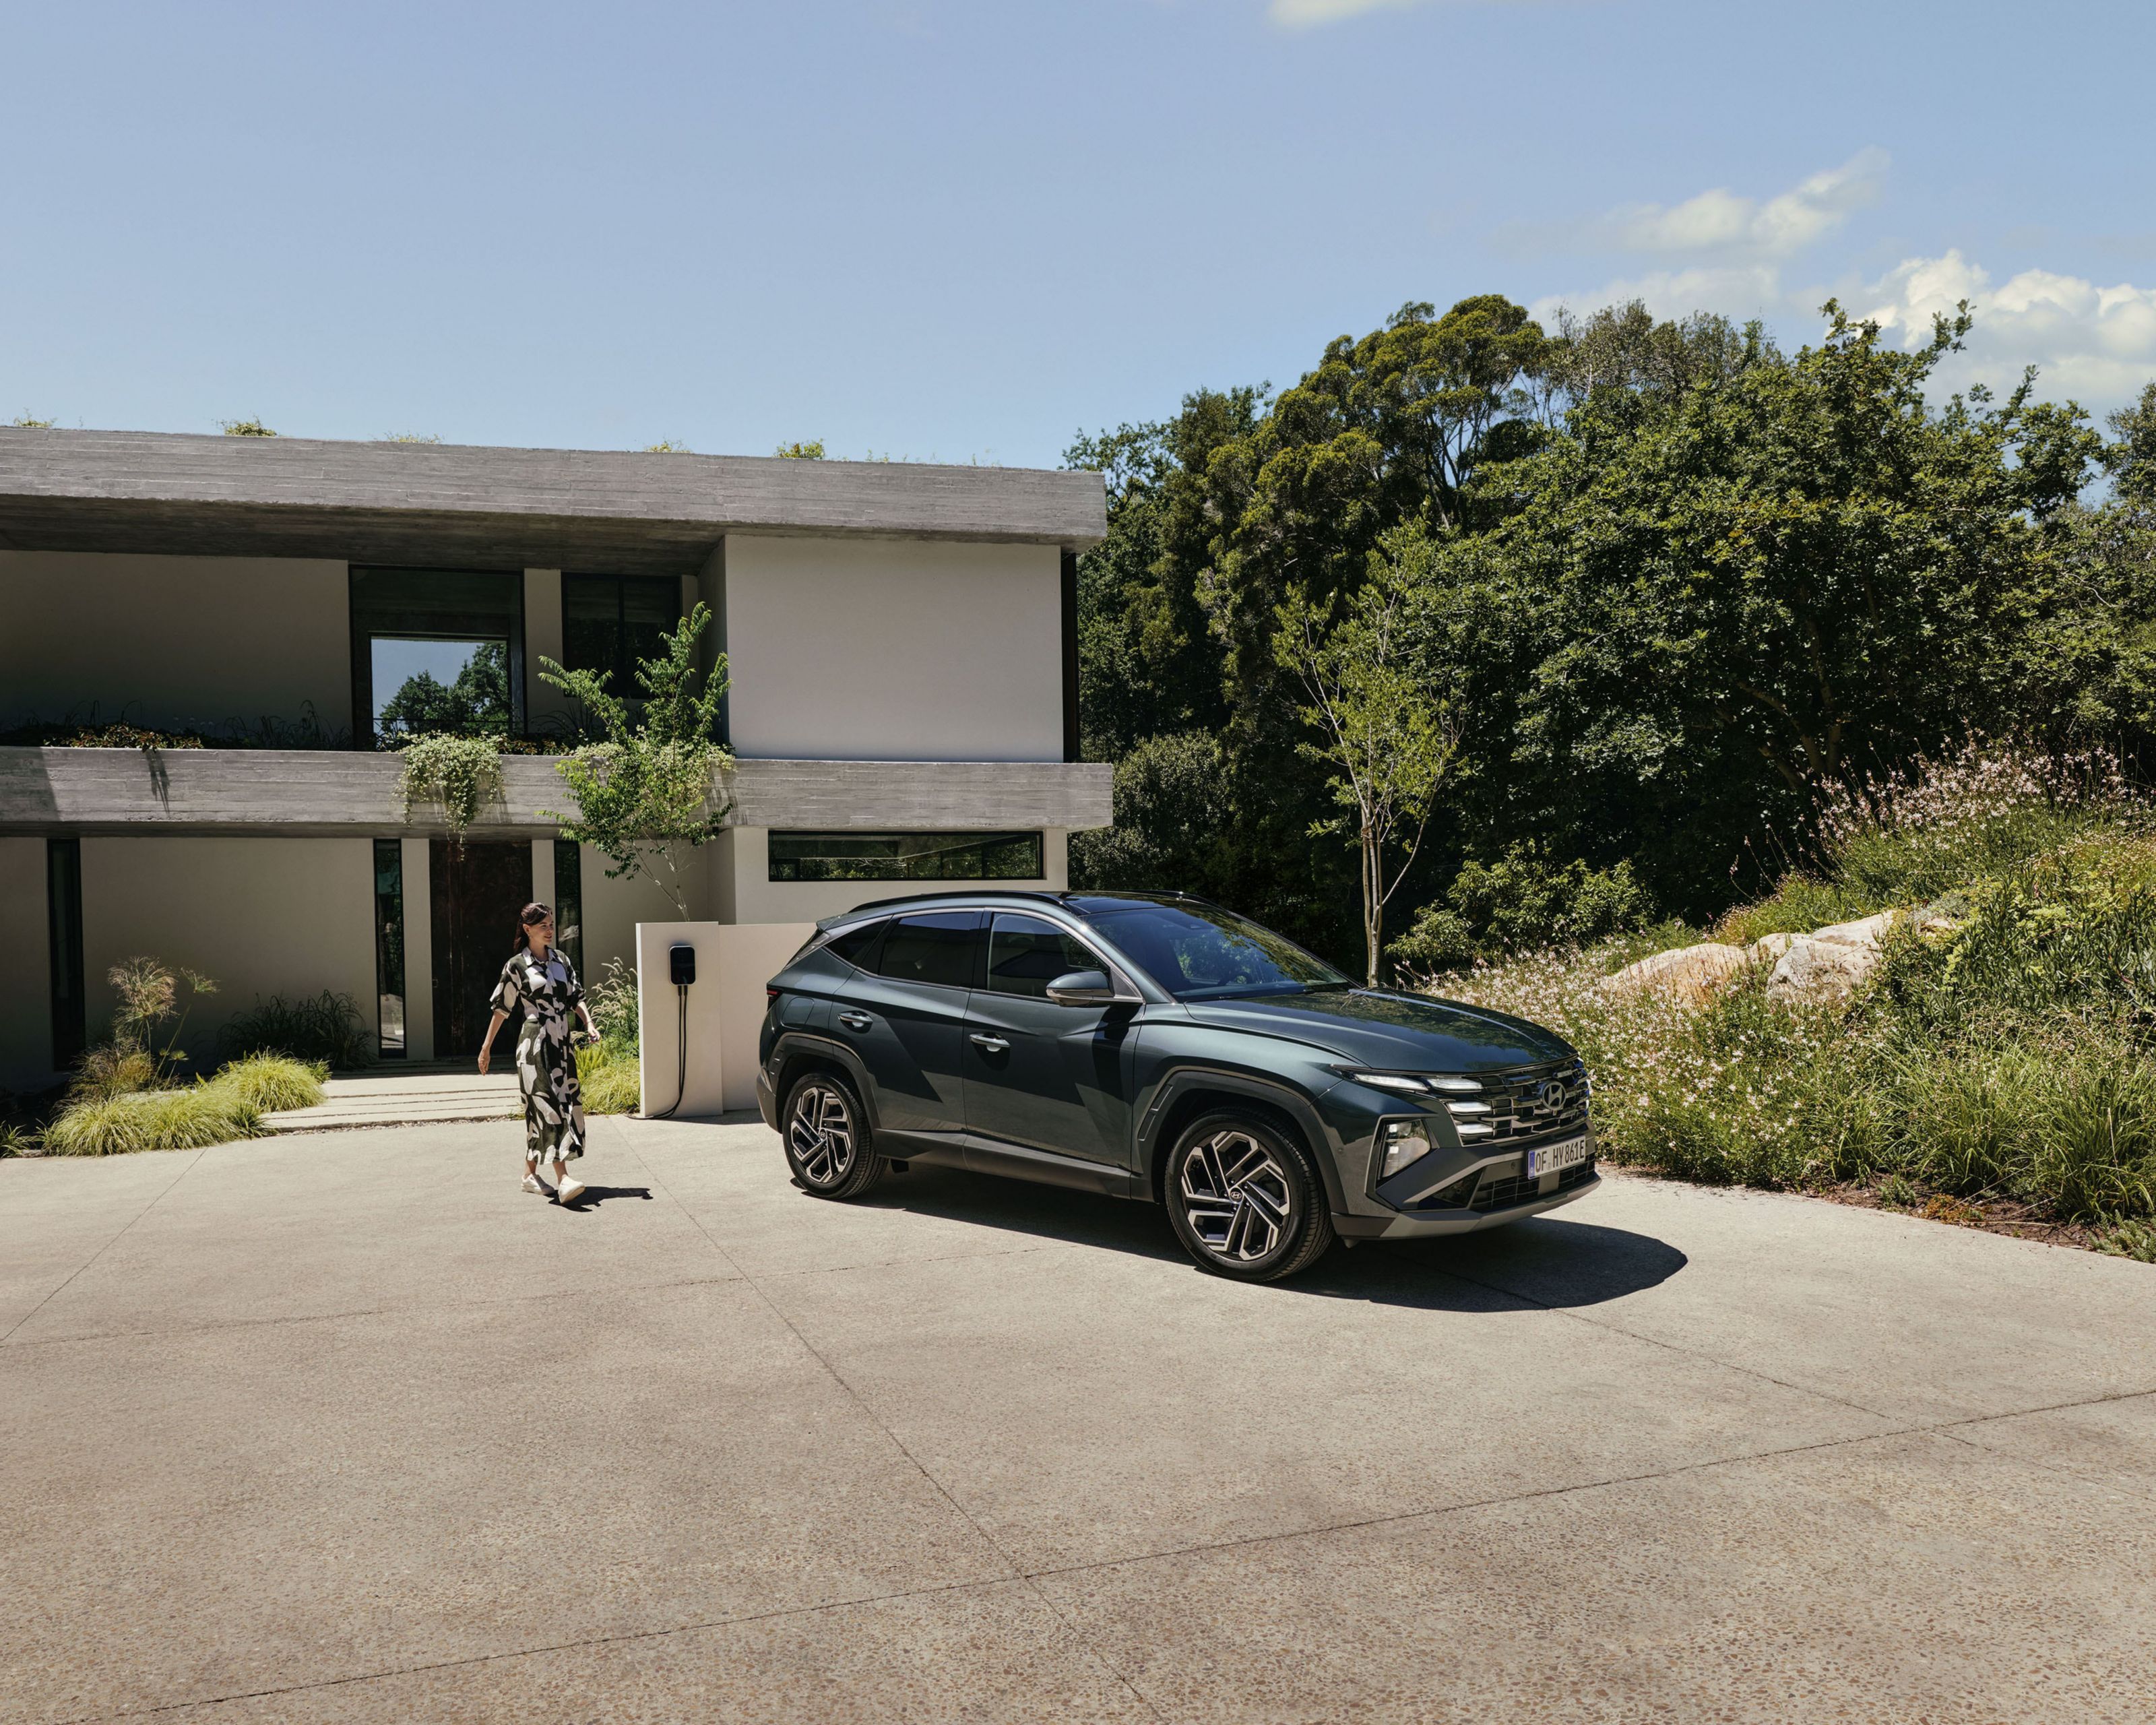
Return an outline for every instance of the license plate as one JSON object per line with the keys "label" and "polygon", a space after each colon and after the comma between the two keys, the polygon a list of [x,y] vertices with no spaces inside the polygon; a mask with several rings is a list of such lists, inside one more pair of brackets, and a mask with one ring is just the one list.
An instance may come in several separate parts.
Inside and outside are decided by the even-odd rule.
{"label": "license plate", "polygon": [[1524,1177],[1531,1178],[1577,1165],[1587,1159],[1591,1146],[1589,1137],[1583,1136],[1573,1139],[1532,1148],[1524,1153]]}

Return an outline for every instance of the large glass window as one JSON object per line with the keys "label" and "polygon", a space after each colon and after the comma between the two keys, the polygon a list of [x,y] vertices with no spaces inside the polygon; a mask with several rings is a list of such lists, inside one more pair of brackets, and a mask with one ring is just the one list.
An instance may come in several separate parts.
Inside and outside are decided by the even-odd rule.
{"label": "large glass window", "polygon": [[768,879],[773,881],[877,881],[973,880],[1039,880],[1043,878],[1042,835],[1039,833],[940,834],[773,833],[769,836]]}
{"label": "large glass window", "polygon": [[356,736],[362,747],[388,746],[400,737],[432,731],[470,735],[521,735],[524,726],[522,573],[353,567],[350,577]]}
{"label": "large glass window", "polygon": [[553,841],[557,941],[581,979],[583,973],[583,952],[582,943],[582,892],[580,849],[575,841],[558,839]]}
{"label": "large glass window", "polygon": [[1353,986],[1345,976],[1276,932],[1212,906],[1141,902],[1125,908],[1087,911],[1104,935],[1175,998],[1183,999]]}
{"label": "large glass window", "polygon": [[1101,962],[1076,938],[1045,919],[1020,914],[997,913],[993,919],[986,987],[993,992],[1045,999],[1050,982],[1072,972],[1100,970]]}
{"label": "large glass window", "polygon": [[609,693],[632,701],[642,699],[642,689],[634,675],[639,661],[660,657],[665,636],[679,624],[680,614],[680,583],[676,578],[628,577],[571,573],[562,578],[564,664],[567,668],[610,675]]}
{"label": "large glass window", "polygon": [[893,980],[961,988],[972,987],[974,958],[981,920],[978,911],[932,913],[901,918],[891,924],[876,958],[877,973]]}
{"label": "large glass window", "polygon": [[402,1059],[407,1053],[404,922],[401,842],[393,838],[373,840],[379,1047],[384,1058]]}
{"label": "large glass window", "polygon": [[53,839],[47,840],[49,992],[54,1066],[56,1070],[67,1070],[80,1058],[87,1045],[80,839]]}

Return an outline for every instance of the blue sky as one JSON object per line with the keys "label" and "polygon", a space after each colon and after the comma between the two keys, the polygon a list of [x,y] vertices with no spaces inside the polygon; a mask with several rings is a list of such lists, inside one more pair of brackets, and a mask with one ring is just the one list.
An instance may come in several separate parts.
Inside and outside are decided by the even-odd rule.
{"label": "blue sky", "polygon": [[2044,366],[2046,388],[2108,410],[2156,374],[2156,212],[2147,115],[2156,9],[2138,4],[1703,4],[1640,0],[1097,0],[1089,4],[796,0],[784,5],[115,5],[0,4],[0,417],[197,432],[249,414],[291,434],[624,448],[670,437],[701,450],[766,454],[782,439],[821,437],[834,453],[1052,465],[1075,429],[1165,414],[1190,387],[1294,380],[1334,334],[1365,332],[1403,302],[1501,290],[1543,311],[1640,293],[1659,311],[1761,315],[1788,341],[1806,339],[1827,291],[1907,332],[1966,293],[1983,319],[1958,381]]}

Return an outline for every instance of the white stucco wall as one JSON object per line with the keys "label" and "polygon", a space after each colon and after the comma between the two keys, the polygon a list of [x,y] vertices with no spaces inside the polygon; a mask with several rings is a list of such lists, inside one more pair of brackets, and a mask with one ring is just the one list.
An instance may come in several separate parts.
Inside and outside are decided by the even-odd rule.
{"label": "white stucco wall", "polygon": [[352,722],[348,568],[342,562],[0,551],[0,723],[89,716],[166,727],[253,721],[264,715],[297,722],[310,701],[324,726],[346,730]]}
{"label": "white stucco wall", "polygon": [[[619,958],[626,967],[635,964],[637,923],[676,922],[682,916],[663,890],[647,875],[631,880],[608,880],[606,856],[586,845],[580,850],[583,915],[583,979],[588,987],[604,978],[608,960]],[[709,914],[710,875],[706,856],[713,847],[706,846],[704,855],[690,855],[685,864],[690,920],[701,920]]]}
{"label": "white stucco wall", "polygon": [[[218,983],[217,993],[192,999],[180,1045],[199,1060],[216,1055],[218,1030],[228,1018],[274,993],[293,998],[331,989],[353,996],[370,1030],[375,1024],[376,964],[372,927],[372,839],[240,837],[88,837],[82,839],[84,947],[89,1034],[93,1044],[106,1034],[116,999],[106,974],[116,963],[140,954],[198,970]],[[413,932],[408,897],[408,947]]]}
{"label": "white stucco wall", "polygon": [[39,837],[0,837],[0,976],[6,979],[0,989],[0,1087],[26,1092],[43,1089],[55,1079],[51,1060],[46,841]]}
{"label": "white stucco wall", "polygon": [[744,757],[813,759],[1059,761],[1063,747],[1060,554],[1055,547],[927,541],[728,536],[724,560],[724,619],[731,674],[730,737]]}
{"label": "white stucco wall", "polygon": [[901,896],[908,893],[963,890],[972,884],[988,889],[1061,891],[1067,886],[1067,832],[1045,829],[1043,836],[1044,877],[1034,880],[799,882],[768,880],[768,831],[756,828],[728,829],[710,848],[712,877],[710,899],[715,920],[738,924],[812,922],[872,901]]}

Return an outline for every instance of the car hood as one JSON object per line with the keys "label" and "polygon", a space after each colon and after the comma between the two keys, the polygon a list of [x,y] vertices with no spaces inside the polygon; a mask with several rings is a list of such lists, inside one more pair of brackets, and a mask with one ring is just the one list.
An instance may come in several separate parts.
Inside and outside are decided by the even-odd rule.
{"label": "car hood", "polygon": [[1372,990],[1356,989],[1184,1002],[1185,1009],[1199,1023],[1290,1038],[1327,1047],[1344,1058],[1380,1070],[1468,1072],[1536,1065],[1572,1056],[1573,1050],[1558,1035],[1522,1019],[1455,1002]]}

